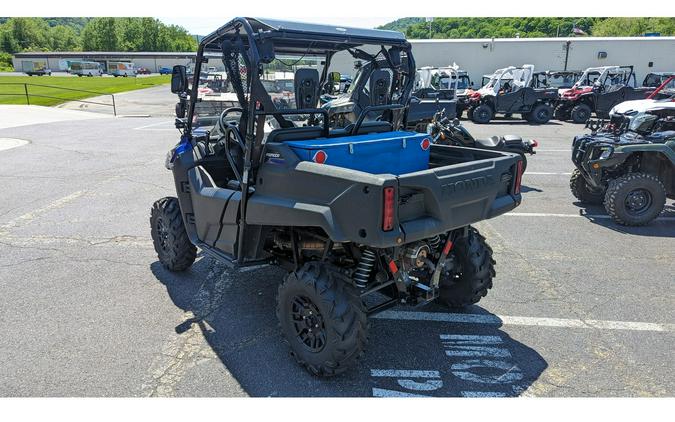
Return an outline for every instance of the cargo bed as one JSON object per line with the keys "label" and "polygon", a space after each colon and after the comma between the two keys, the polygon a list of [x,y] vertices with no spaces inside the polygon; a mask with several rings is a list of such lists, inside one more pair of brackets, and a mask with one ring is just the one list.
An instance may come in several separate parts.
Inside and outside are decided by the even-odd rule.
{"label": "cargo bed", "polygon": [[[512,153],[442,145],[431,145],[427,169],[399,175],[389,174],[374,174],[300,159],[290,146],[283,142],[266,144],[265,159],[259,171],[256,191],[250,196],[246,217],[247,224],[270,226],[322,227],[334,242],[356,242],[375,247],[389,247],[428,237],[499,215],[516,207],[521,201],[518,172],[520,156]],[[394,187],[397,204],[393,230],[383,231],[383,191],[389,187]]]}

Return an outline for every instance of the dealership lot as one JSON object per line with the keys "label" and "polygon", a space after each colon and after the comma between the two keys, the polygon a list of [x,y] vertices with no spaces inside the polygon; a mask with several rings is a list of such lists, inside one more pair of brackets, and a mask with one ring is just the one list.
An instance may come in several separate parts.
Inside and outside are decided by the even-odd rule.
{"label": "dealership lot", "polygon": [[490,295],[460,315],[435,305],[414,309],[395,308],[372,319],[368,353],[354,370],[334,379],[315,379],[293,362],[281,341],[274,312],[276,288],[283,272],[270,266],[234,272],[205,256],[183,274],[168,273],[157,261],[150,238],[148,222],[150,206],[157,198],[175,194],[171,175],[163,166],[166,153],[179,137],[168,117],[99,119],[58,121],[0,129],[0,138],[17,138],[29,142],[0,152],[0,179],[5,187],[0,209],[0,312],[3,341],[0,348],[5,363],[0,369],[0,396],[400,396],[672,396],[675,390],[672,356],[674,339],[675,205],[669,199],[666,212],[649,227],[631,228],[614,225],[602,208],[577,205],[568,188],[571,140],[583,127],[555,121],[535,127],[518,120],[498,120],[488,125],[465,124],[475,137],[512,133],[539,140],[540,146],[524,174],[524,203],[511,213],[477,225],[495,251],[497,277]]}

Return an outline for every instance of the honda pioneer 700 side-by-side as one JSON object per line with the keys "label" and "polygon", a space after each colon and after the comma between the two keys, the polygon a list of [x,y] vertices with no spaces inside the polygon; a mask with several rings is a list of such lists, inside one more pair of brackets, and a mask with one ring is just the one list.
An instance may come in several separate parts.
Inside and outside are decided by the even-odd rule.
{"label": "honda pioneer 700 side-by-side", "polygon": [[575,123],[585,123],[593,113],[599,118],[607,118],[610,110],[619,103],[626,101],[646,98],[656,88],[650,87],[636,87],[633,66],[606,66],[586,69],[580,78],[573,87],[563,92],[558,100],[553,116],[558,120],[571,120]]}
{"label": "honda pioneer 700 side-by-side", "polygon": [[[476,303],[491,289],[496,266],[491,249],[472,224],[507,212],[520,205],[522,168],[521,156],[512,153],[433,144],[428,134],[405,131],[406,112],[416,68],[410,45],[402,33],[238,17],[202,39],[197,50],[195,74],[210,61],[222,60],[238,104],[219,110],[215,107],[202,108],[199,118],[194,115],[200,100],[198,83],[188,87],[185,66],[175,66],[170,87],[179,97],[176,125],[181,132],[180,142],[167,154],[166,167],[173,172],[177,197],[165,197],[155,202],[151,211],[151,234],[160,262],[171,271],[187,270],[195,260],[197,249],[234,268],[263,264],[277,265],[289,272],[279,283],[277,309],[282,334],[296,360],[314,374],[326,376],[342,373],[362,355],[368,338],[368,315],[397,304],[418,305],[437,300],[453,308]],[[331,61],[339,55],[371,63],[385,60],[386,66],[373,66],[349,89],[363,89],[363,97],[332,112],[345,114],[344,120],[317,106],[325,84],[338,78],[330,70]],[[279,109],[260,80],[270,70],[285,68],[294,72],[294,103]],[[330,127],[333,120],[354,122],[342,127]],[[211,122],[203,114],[216,111]]]}
{"label": "honda pioneer 700 side-by-side", "polygon": [[511,115],[519,114],[530,123],[541,124],[547,123],[552,116],[553,111],[552,104],[556,101],[558,94],[556,88],[534,88],[532,84],[534,69],[534,65],[524,65],[520,67],[510,67],[497,70],[482,88],[472,93],[468,100],[467,116],[476,123],[487,123],[497,114]]}
{"label": "honda pioneer 700 side-by-side", "polygon": [[619,224],[634,226],[647,224],[657,217],[664,208],[666,198],[675,199],[675,108],[650,109],[635,116],[623,116],[624,124],[614,122],[604,126],[591,121],[586,125],[596,130],[592,133],[574,137],[572,159],[576,167],[570,179],[570,187],[573,194],[580,202],[603,204],[606,210],[613,220]]}

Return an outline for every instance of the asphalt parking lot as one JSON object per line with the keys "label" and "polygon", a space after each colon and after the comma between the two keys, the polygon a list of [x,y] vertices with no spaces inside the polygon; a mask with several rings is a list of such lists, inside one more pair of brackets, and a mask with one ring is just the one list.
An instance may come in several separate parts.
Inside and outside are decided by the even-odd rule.
{"label": "asphalt parking lot", "polygon": [[[282,271],[268,266],[235,273],[205,256],[185,273],[170,274],[158,263],[150,238],[148,221],[151,203],[161,197],[175,194],[171,175],[164,167],[165,153],[179,138],[168,117],[134,118],[107,118],[72,120],[0,129],[0,138],[19,138],[29,143],[0,152],[0,179],[4,186],[0,210],[0,357],[0,396],[468,396],[671,396],[675,393],[674,338],[675,206],[670,199],[665,213],[649,227],[628,228],[615,225],[600,208],[577,205],[568,188],[571,138],[584,128],[560,121],[534,127],[516,120],[466,126],[476,136],[513,133],[539,140],[539,153],[530,159],[524,182],[524,203],[511,213],[477,225],[495,251],[497,271],[494,288],[479,304],[458,315],[435,305],[419,308],[395,308],[372,319],[369,345],[365,358],[347,374],[333,379],[317,379],[296,365],[281,342],[277,326],[274,297]],[[189,324],[194,316],[203,322]]]}

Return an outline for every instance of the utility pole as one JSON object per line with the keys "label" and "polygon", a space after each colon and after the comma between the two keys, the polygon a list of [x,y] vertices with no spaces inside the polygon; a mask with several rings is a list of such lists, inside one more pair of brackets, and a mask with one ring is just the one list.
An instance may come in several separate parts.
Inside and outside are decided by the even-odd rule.
{"label": "utility pole", "polygon": [[432,39],[433,38],[432,33],[432,23],[434,19],[433,17],[428,17],[424,19],[428,22],[429,38],[430,39]]}

